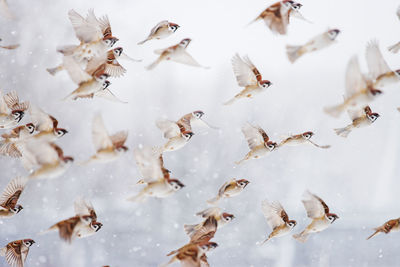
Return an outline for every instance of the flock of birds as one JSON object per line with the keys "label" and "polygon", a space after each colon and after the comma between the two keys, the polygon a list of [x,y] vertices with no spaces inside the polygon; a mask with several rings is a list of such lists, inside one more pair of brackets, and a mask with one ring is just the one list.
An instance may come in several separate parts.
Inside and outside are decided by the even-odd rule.
{"label": "flock of birds", "polygon": [[[0,144],[0,154],[20,160],[28,175],[12,179],[5,188],[0,200],[0,218],[12,217],[23,209],[18,200],[30,180],[55,178],[64,174],[75,161],[72,157],[64,155],[63,149],[55,142],[69,132],[60,126],[57,119],[36,106],[20,99],[14,90],[0,96],[0,128],[3,132]],[[46,70],[53,76],[64,69],[78,86],[63,100],[91,99],[99,96],[115,102],[124,102],[116,97],[109,89],[111,83],[108,79],[122,76],[127,70],[119,63],[120,59],[138,61],[126,55],[121,47],[112,48],[118,40],[112,33],[108,16],[97,17],[91,9],[85,18],[73,10],[67,13],[80,44],[57,47],[57,51],[62,54],[62,64]],[[345,137],[356,128],[370,126],[380,115],[372,111],[368,104],[382,93],[381,88],[400,81],[400,70],[392,71],[383,57],[377,41],[373,40],[367,44],[366,57],[369,73],[362,73],[356,55],[347,64],[345,97],[342,103],[324,109],[327,114],[337,117],[346,110],[351,120],[350,125],[334,130],[340,136]],[[193,125],[214,128],[203,120],[204,112],[195,110],[176,121],[163,119],[156,122],[166,141],[162,147],[141,147],[134,149],[135,162],[143,178],[137,182],[145,187],[128,201],[141,202],[151,197],[162,198],[171,196],[185,186],[182,182],[171,176],[171,171],[164,167],[163,154],[183,148],[194,135]],[[218,191],[217,196],[207,201],[210,207],[197,213],[203,220],[197,224],[183,226],[190,239],[188,243],[167,255],[172,257],[163,267],[179,260],[182,266],[209,266],[206,254],[219,245],[212,241],[217,230],[236,218],[217,206],[221,199],[234,197],[241,193],[250,182],[244,179],[233,179],[224,183]],[[311,140],[315,133],[309,131],[288,136],[277,142],[271,141],[266,133],[260,126],[247,123],[241,128],[250,150],[237,164],[242,164],[250,160],[259,159],[284,146],[310,144],[318,148],[327,149],[330,145],[320,145]],[[102,227],[102,223],[98,221],[96,212],[91,202],[82,198],[76,198],[75,203],[75,216],[58,222],[40,234],[58,230],[60,238],[67,242],[96,234]],[[100,114],[95,114],[92,125],[93,142],[96,153],[80,165],[109,163],[114,161],[129,150],[125,145],[128,135],[128,131],[120,131],[111,135],[107,130]],[[252,98],[265,91],[273,84],[268,80],[263,79],[261,73],[248,57],[235,54],[232,59],[233,70],[239,86],[243,89],[223,105],[230,105],[242,99]],[[317,195],[306,190],[302,199],[307,215],[312,222],[301,232],[292,236],[297,240],[304,243],[310,234],[320,232],[328,228],[339,216],[331,212],[327,204]],[[305,19],[300,12],[301,4],[290,0],[284,0],[269,6],[253,22],[263,20],[271,31],[277,34],[285,35],[291,18]],[[260,206],[272,231],[260,245],[271,239],[289,234],[296,225],[279,202],[264,200]],[[159,56],[146,69],[151,70],[164,61],[171,61],[195,67],[203,67],[186,51],[191,40],[186,38],[177,44],[154,52]],[[288,59],[293,63],[306,54],[329,47],[340,33],[340,29],[330,29],[302,45],[286,47]],[[23,267],[30,247],[36,242],[30,238],[9,242],[0,252],[10,266]],[[154,26],[146,39],[137,44],[142,45],[150,41],[167,38],[179,29],[180,25],[165,20]],[[400,229],[400,218],[388,221],[378,228],[368,239],[380,233],[388,233]],[[12,17],[5,0],[0,0],[2,13]],[[400,42],[388,48],[395,54],[400,50]],[[30,116],[29,123],[19,124],[26,114]],[[0,46],[5,49],[16,49],[18,45]],[[397,14],[400,20],[400,7]]]}

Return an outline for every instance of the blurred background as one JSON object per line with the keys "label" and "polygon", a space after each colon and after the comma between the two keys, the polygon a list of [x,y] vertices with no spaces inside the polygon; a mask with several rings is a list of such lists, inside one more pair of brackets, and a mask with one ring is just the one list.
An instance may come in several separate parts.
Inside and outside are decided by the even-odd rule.
{"label": "blurred background", "polygon": [[[11,21],[0,16],[2,44],[20,43],[21,47],[15,50],[0,50],[0,88],[4,93],[15,89],[21,98],[39,106],[59,120],[59,125],[70,132],[57,142],[78,164],[94,153],[91,135],[91,123],[95,113],[100,111],[110,133],[126,129],[130,131],[127,144],[131,151],[112,164],[83,167],[76,164],[63,176],[53,180],[36,180],[30,182],[19,200],[25,210],[8,220],[0,220],[0,246],[21,238],[32,238],[37,242],[30,250],[26,266],[156,266],[170,259],[164,255],[188,242],[182,225],[201,222],[194,214],[207,207],[205,201],[215,195],[222,184],[232,178],[245,178],[251,182],[240,196],[221,201],[221,208],[237,217],[229,225],[217,231],[214,241],[220,246],[209,254],[210,266],[399,266],[400,235],[380,235],[369,241],[365,240],[374,227],[400,215],[397,197],[400,193],[399,168],[400,151],[399,132],[400,113],[396,109],[400,104],[399,84],[384,88],[384,94],[371,104],[371,108],[382,116],[370,127],[356,130],[346,139],[336,136],[332,128],[345,127],[351,120],[344,114],[338,120],[325,115],[322,108],[342,101],[346,65],[351,56],[358,54],[362,70],[366,73],[365,46],[372,38],[378,39],[385,58],[392,69],[400,69],[400,55],[387,52],[388,46],[400,41],[400,22],[395,14],[399,0],[374,1],[370,0],[303,0],[301,12],[311,23],[292,18],[287,36],[274,36],[262,21],[245,26],[274,1],[213,0],[195,1],[174,0],[121,1],[58,1],[42,0],[32,1],[10,0],[8,5],[17,18]],[[98,16],[107,14],[111,22],[113,34],[120,39],[116,46],[122,46],[130,57],[144,60],[140,63],[120,61],[128,71],[124,77],[112,80],[111,91],[129,104],[119,104],[100,99],[65,102],[60,100],[77,87],[64,71],[53,78],[45,69],[59,64],[63,58],[56,51],[57,45],[78,44],[67,14],[71,8],[84,16],[91,7]],[[141,204],[127,202],[126,198],[135,195],[142,187],[135,182],[140,176],[133,158],[133,149],[141,145],[162,145],[165,141],[154,123],[159,118],[178,119],[183,115],[198,109],[205,111],[204,119],[221,129],[198,130],[187,146],[176,152],[164,154],[165,166],[187,186],[167,199],[151,199]],[[301,231],[309,222],[301,201],[302,193],[307,189],[320,196],[340,218],[326,231],[313,235],[306,244],[300,244],[289,235],[272,241],[263,246],[255,245],[271,231],[261,211],[261,200],[280,200],[291,218],[299,221],[293,233]],[[249,151],[240,129],[245,122],[260,124],[275,142],[285,135],[313,131],[315,143],[332,146],[328,151],[311,146],[283,147],[265,158],[249,162],[238,167],[233,164]],[[58,221],[74,216],[73,201],[79,195],[91,200],[104,227],[90,238],[76,240],[70,245],[61,241],[56,232],[45,235],[36,235]],[[274,83],[268,90],[251,101],[242,100],[231,106],[221,105],[241,90],[235,79],[230,61],[235,53],[249,56],[265,78]],[[187,51],[200,63],[211,68],[202,69],[164,61],[152,72],[143,68],[157,58],[153,50],[170,46],[188,37],[193,39]],[[337,43],[326,49],[306,55],[293,64],[288,61],[284,50],[286,44],[302,44],[331,27],[342,30]],[[137,46],[137,42],[145,39],[154,25],[166,19],[182,26],[169,38]],[[0,191],[14,176],[27,174],[18,160],[0,157]],[[30,122],[27,115],[22,122]],[[0,265],[6,266],[2,257]]]}

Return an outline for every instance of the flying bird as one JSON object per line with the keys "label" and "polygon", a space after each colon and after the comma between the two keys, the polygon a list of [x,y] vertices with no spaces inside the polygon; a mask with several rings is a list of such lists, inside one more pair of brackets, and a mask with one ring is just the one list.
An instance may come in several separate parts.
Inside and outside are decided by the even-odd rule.
{"label": "flying bird", "polygon": [[360,128],[368,126],[372,124],[376,119],[380,117],[381,116],[377,113],[372,112],[369,106],[367,106],[363,109],[353,110],[349,110],[348,113],[349,116],[352,121],[352,123],[343,128],[339,128],[335,129],[334,130],[338,136],[347,137],[350,132],[357,128]]}
{"label": "flying bird", "polygon": [[24,267],[26,259],[28,255],[30,247],[35,243],[35,241],[31,239],[25,239],[21,240],[16,240],[9,243],[4,247],[0,249],[0,256],[5,257],[7,263],[12,267]]}
{"label": "flying bird", "polygon": [[217,196],[207,201],[207,203],[214,205],[218,203],[220,199],[225,198],[230,198],[239,195],[250,182],[249,181],[245,179],[241,179],[237,180],[235,179],[231,179],[223,184],[220,188]]}
{"label": "flying bird", "polygon": [[154,40],[155,39],[157,40],[166,38],[172,35],[180,27],[178,24],[164,20],[163,20],[156,25],[152,28],[150,33],[146,39],[138,43],[138,45],[141,45],[150,40]]}
{"label": "flying bird", "polygon": [[295,146],[303,144],[310,144],[316,147],[325,149],[330,148],[330,145],[319,145],[315,143],[311,140],[311,137],[314,136],[314,133],[310,131],[308,131],[301,134],[293,135],[291,135],[287,137],[279,143],[279,147],[286,145],[289,146]]}
{"label": "flying bird", "polygon": [[28,180],[28,179],[20,177],[19,177],[12,179],[8,184],[4,190],[0,198],[0,218],[7,218],[19,213],[23,208],[21,205],[17,204],[18,201],[25,187]]}
{"label": "flying bird", "polygon": [[224,105],[230,105],[240,99],[247,98],[251,98],[255,96],[269,88],[273,84],[268,80],[263,80],[261,75],[259,71],[247,56],[242,59],[237,53],[232,59],[232,63],[233,69],[237,82],[239,86],[244,88],[241,92],[237,94],[231,99],[224,103]]}
{"label": "flying bird", "polygon": [[396,218],[398,219],[393,219],[386,222],[381,226],[373,229],[376,231],[366,239],[368,240],[380,233],[384,233],[387,234],[393,232],[399,231],[400,229],[400,218]]}

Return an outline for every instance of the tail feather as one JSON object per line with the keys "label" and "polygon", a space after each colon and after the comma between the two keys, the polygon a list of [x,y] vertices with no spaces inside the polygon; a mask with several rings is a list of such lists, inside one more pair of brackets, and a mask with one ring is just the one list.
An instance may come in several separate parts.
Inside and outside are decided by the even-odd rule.
{"label": "tail feather", "polygon": [[136,202],[143,202],[145,201],[147,197],[146,196],[143,192],[141,192],[135,196],[128,198],[127,201]]}
{"label": "tail feather", "polygon": [[62,70],[63,70],[63,66],[61,65],[58,66],[53,68],[48,68],[46,69],[49,73],[50,74],[54,76],[55,75]]}
{"label": "tail feather", "polygon": [[253,20],[248,23],[245,27],[247,27],[254,23],[260,19],[259,15],[258,17],[257,17]]}
{"label": "tail feather", "polygon": [[308,238],[309,234],[308,234],[304,231],[299,234],[296,234],[292,236],[298,241],[302,243],[306,242]]}
{"label": "tail feather", "polygon": [[380,233],[380,229],[378,228],[373,229],[376,231],[365,240],[367,240],[371,239],[371,238]]}
{"label": "tail feather", "polygon": [[346,138],[349,134],[351,131],[351,127],[347,126],[343,128],[338,128],[334,129],[335,133],[340,136]]}
{"label": "tail feather", "polygon": [[224,105],[231,105],[237,101],[237,97],[236,96],[231,99],[225,102]]}
{"label": "tail feather", "polygon": [[239,165],[243,163],[249,159],[249,158],[247,155],[246,157],[240,160],[235,162],[235,164]]}
{"label": "tail feather", "polygon": [[38,235],[41,235],[46,234],[50,232],[54,231],[58,229],[57,225],[54,225],[52,226],[46,230],[39,232]]}
{"label": "tail feather", "polygon": [[147,38],[146,39],[142,41],[137,43],[137,45],[141,45],[150,40],[151,39]]}
{"label": "tail feather", "polygon": [[389,47],[388,48],[389,51],[393,53],[397,53],[400,49],[400,42],[397,43]]}
{"label": "tail feather", "polygon": [[184,229],[187,235],[190,236],[196,231],[196,228],[197,224],[190,225],[186,225],[185,223],[184,228]]}
{"label": "tail feather", "polygon": [[158,59],[148,66],[146,68],[147,70],[151,70],[155,68],[162,60],[160,56]]}
{"label": "tail feather", "polygon": [[207,203],[212,205],[216,205],[219,201],[221,197],[219,195],[217,196],[216,197],[209,200],[207,200]]}
{"label": "tail feather", "polygon": [[293,63],[300,57],[305,53],[302,50],[302,46],[293,46],[287,45],[286,48],[287,55],[290,62]]}
{"label": "tail feather", "polygon": [[271,239],[271,236],[268,236],[264,241],[260,242],[259,241],[259,245],[263,245]]}
{"label": "tail feather", "polygon": [[5,257],[7,251],[7,247],[4,247],[0,249],[0,256]]}

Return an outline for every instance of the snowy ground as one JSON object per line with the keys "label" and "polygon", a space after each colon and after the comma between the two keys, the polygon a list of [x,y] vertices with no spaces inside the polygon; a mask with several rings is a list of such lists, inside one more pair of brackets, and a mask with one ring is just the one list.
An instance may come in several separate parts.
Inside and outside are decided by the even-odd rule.
{"label": "snowy ground", "polygon": [[[2,43],[20,42],[22,47],[12,51],[0,50],[0,89],[4,91],[17,90],[21,98],[38,105],[58,119],[61,126],[70,132],[59,141],[65,153],[74,156],[77,163],[86,159],[95,151],[91,141],[91,122],[95,113],[100,111],[110,132],[129,129],[128,146],[131,150],[119,161],[110,165],[83,167],[75,165],[62,178],[30,182],[20,200],[25,209],[11,219],[0,221],[0,244],[4,245],[12,240],[29,237],[36,241],[28,256],[26,266],[155,266],[168,260],[166,253],[188,242],[182,224],[197,222],[196,212],[206,207],[205,200],[213,197],[223,182],[233,177],[249,179],[251,183],[240,196],[222,202],[222,206],[237,217],[233,222],[217,232],[214,240],[220,246],[208,256],[211,266],[399,266],[399,234],[381,236],[365,241],[373,228],[392,218],[399,217],[398,196],[400,192],[399,171],[400,145],[398,137],[400,132],[399,85],[384,88],[385,93],[370,106],[382,116],[370,127],[356,131],[346,139],[336,136],[332,129],[345,126],[350,120],[344,115],[339,119],[330,118],[322,112],[323,107],[342,101],[346,63],[356,53],[365,72],[364,48],[368,40],[377,37],[388,64],[395,69],[400,67],[400,54],[390,54],[385,48],[400,40],[400,21],[395,16],[398,0],[375,1],[367,0],[303,0],[302,12],[313,24],[294,19],[291,23],[288,36],[275,36],[260,22],[247,27],[243,27],[272,2],[268,1],[212,1],[155,0],[141,1],[33,1],[9,0],[10,7],[18,19],[13,22],[0,17]],[[127,76],[112,80],[111,88],[117,96],[129,102],[125,105],[98,100],[67,103],[60,100],[76,87],[65,73],[52,78],[45,69],[57,65],[62,59],[55,49],[58,45],[78,43],[66,14],[71,7],[82,13],[93,7],[97,15],[109,15],[114,35],[130,57],[144,59],[142,63],[121,62],[128,70]],[[153,122],[160,117],[175,119],[198,108],[205,112],[205,120],[220,127],[219,131],[209,130],[207,134],[196,134],[184,149],[165,155],[165,166],[187,186],[169,199],[152,199],[141,205],[125,201],[140,189],[134,184],[140,176],[134,163],[132,149],[140,145],[160,145],[164,140]],[[270,231],[259,207],[263,199],[280,200],[291,218],[298,220],[295,232],[300,231],[309,222],[300,199],[305,188],[321,196],[340,218],[326,231],[314,236],[304,245],[287,236],[260,247],[256,245]],[[315,142],[333,145],[328,151],[310,146],[282,148],[266,158],[237,167],[232,163],[245,155],[247,147],[239,128],[247,121],[257,123],[276,141],[284,134],[315,131]],[[61,242],[56,233],[36,235],[58,221],[73,216],[73,201],[79,194],[91,199],[104,226],[97,234],[69,245]],[[242,101],[228,108],[221,104],[239,91],[229,60],[236,52],[249,55],[266,79],[272,80],[273,85],[266,93],[251,101]],[[212,68],[206,70],[172,63],[163,63],[152,72],[143,68],[157,57],[151,51],[172,45],[187,37],[194,39],[187,50],[202,64]],[[335,46],[306,56],[292,65],[286,58],[284,45],[304,43],[329,27],[337,27],[342,31]],[[171,38],[137,46],[155,24],[165,18],[182,26]],[[12,177],[27,174],[18,161],[2,157],[0,161],[0,188],[4,187]]]}

